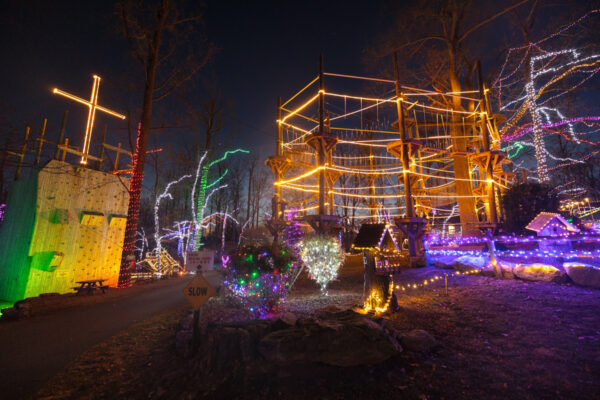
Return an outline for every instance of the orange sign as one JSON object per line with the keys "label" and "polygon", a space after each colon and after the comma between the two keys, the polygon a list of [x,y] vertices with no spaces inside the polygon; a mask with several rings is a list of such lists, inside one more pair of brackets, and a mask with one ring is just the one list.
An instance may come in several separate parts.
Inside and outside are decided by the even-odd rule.
{"label": "orange sign", "polygon": [[183,294],[185,295],[187,299],[195,310],[199,309],[208,299],[216,294],[216,290],[209,284],[202,274],[197,274],[183,290]]}

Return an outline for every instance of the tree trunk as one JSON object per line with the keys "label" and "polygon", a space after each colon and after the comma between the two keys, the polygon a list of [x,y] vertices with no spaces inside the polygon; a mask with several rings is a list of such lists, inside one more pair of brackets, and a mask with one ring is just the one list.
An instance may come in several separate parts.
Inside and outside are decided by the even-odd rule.
{"label": "tree trunk", "polygon": [[167,15],[168,5],[168,0],[163,0],[157,11],[157,22],[146,64],[146,77],[144,91],[141,123],[139,127],[135,153],[133,157],[133,169],[129,191],[130,195],[121,264],[119,276],[119,287],[126,287],[130,286],[131,267],[135,259],[134,254],[136,235],[138,222],[140,202],[146,155],[152,112],[153,96],[161,37]]}
{"label": "tree trunk", "polygon": [[[454,170],[456,178],[465,179],[455,181],[456,191],[458,198],[458,202],[461,225],[463,230],[463,236],[478,235],[479,233],[477,226],[478,219],[475,208],[476,206],[473,197],[461,197],[464,196],[472,196],[472,190],[471,183],[468,181],[470,177],[466,141],[460,130],[460,115],[453,112],[452,117],[451,137],[452,136]],[[448,76],[452,92],[462,92],[462,87],[458,75],[456,65],[456,50],[450,46],[448,50],[449,52],[449,63]],[[462,109],[461,99],[455,96],[453,99],[453,109],[458,111]]]}
{"label": "tree trunk", "polygon": [[393,309],[397,308],[397,304],[393,290],[390,294],[391,275],[387,274],[376,274],[375,266],[376,258],[375,253],[365,250],[363,252],[364,276],[363,303],[365,308],[382,307],[389,302],[389,306]]}

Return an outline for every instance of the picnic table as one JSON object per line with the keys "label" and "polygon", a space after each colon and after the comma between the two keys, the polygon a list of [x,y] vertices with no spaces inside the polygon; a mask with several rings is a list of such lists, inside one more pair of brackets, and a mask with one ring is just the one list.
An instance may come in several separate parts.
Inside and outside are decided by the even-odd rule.
{"label": "picnic table", "polygon": [[108,288],[108,285],[103,284],[106,279],[94,279],[90,280],[78,281],[76,283],[81,285],[73,288],[76,292],[77,290],[76,296],[83,292],[87,292],[87,294],[93,294],[97,290],[101,290],[104,294]]}

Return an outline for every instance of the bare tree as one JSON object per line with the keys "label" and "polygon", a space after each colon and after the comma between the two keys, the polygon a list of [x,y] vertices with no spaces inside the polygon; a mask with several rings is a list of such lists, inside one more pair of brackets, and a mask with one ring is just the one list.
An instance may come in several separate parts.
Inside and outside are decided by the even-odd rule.
{"label": "bare tree", "polygon": [[144,74],[144,84],[142,108],[130,187],[130,199],[119,283],[121,287],[129,284],[129,260],[134,254],[139,208],[139,202],[142,186],[147,146],[154,102],[165,98],[185,82],[189,81],[208,61],[212,57],[215,47],[204,38],[202,26],[202,13],[191,13],[182,5],[170,0],[162,0],[155,2],[131,1],[119,2],[116,8],[122,22],[123,34],[127,40],[134,58],[141,64]]}

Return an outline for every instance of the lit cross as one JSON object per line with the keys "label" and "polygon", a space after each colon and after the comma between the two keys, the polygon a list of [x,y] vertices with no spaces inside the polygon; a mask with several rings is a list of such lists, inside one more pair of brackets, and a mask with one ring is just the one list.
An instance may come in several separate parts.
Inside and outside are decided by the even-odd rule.
{"label": "lit cross", "polygon": [[125,119],[125,116],[117,113],[101,106],[97,104],[99,87],[101,79],[98,75],[93,75],[94,80],[92,90],[90,102],[76,96],[72,95],[57,88],[53,88],[53,93],[58,94],[88,106],[89,110],[82,152],[82,157],[79,163],[83,165],[87,164],[87,157],[88,155],[96,110],[101,111],[121,119]]}

